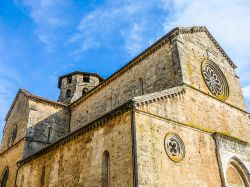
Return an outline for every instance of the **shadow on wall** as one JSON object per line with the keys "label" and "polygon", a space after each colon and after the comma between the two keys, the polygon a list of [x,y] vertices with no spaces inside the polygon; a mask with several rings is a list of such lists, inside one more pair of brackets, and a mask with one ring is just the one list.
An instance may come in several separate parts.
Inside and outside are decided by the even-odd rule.
{"label": "shadow on wall", "polygon": [[39,151],[47,146],[63,137],[69,133],[69,120],[70,115],[69,111],[65,110],[62,110],[58,112],[39,122],[31,127],[28,128],[25,135],[25,142],[23,158],[26,158],[31,155]]}

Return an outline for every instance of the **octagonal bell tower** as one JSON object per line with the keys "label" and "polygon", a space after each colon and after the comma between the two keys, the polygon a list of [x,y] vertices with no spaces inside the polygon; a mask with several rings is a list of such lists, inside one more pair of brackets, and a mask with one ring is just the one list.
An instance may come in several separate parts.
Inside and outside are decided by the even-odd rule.
{"label": "octagonal bell tower", "polygon": [[59,77],[58,82],[58,87],[60,90],[60,95],[58,101],[67,104],[69,104],[73,102],[92,89],[105,79],[98,74],[96,73],[92,73],[76,71]]}

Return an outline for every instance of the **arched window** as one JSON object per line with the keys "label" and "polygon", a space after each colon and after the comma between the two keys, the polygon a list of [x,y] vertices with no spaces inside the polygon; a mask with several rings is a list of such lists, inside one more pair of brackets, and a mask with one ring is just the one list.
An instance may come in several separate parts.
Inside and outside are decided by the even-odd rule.
{"label": "arched window", "polygon": [[103,152],[102,159],[102,187],[109,187],[109,178],[110,166],[109,153],[107,150]]}
{"label": "arched window", "polygon": [[45,166],[43,166],[41,174],[40,183],[40,187],[44,187],[45,185]]}
{"label": "arched window", "polygon": [[144,83],[142,78],[139,78],[140,94],[143,95],[144,95]]}
{"label": "arched window", "polygon": [[83,88],[82,93],[82,95],[86,94],[89,90],[87,89],[89,88]]}
{"label": "arched window", "polygon": [[7,182],[9,174],[9,168],[7,167],[6,166],[2,174],[1,181],[1,187],[7,187]]}
{"label": "arched window", "polygon": [[228,165],[228,167],[226,173],[226,177],[227,185],[230,186],[235,186],[248,187],[250,184],[249,172],[248,171],[241,161],[238,158],[234,157],[234,159],[233,157]]}
{"label": "arched window", "polygon": [[72,97],[71,96],[71,91],[72,90],[68,89],[66,91],[66,98]]}
{"label": "arched window", "polygon": [[53,127],[51,126],[47,126],[47,142],[51,142],[52,136]]}

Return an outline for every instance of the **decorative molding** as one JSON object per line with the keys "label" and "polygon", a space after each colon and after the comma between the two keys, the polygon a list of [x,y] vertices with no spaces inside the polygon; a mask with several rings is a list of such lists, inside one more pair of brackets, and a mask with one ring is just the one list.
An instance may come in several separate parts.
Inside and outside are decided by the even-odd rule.
{"label": "decorative molding", "polygon": [[213,61],[206,59],[202,61],[201,70],[201,71],[203,78],[204,81],[210,91],[214,96],[223,101],[225,101],[229,96],[229,87],[226,78],[223,73],[220,69]]}
{"label": "decorative molding", "polygon": [[172,88],[158,92],[153,92],[155,93],[139,96],[135,97],[132,99],[134,102],[135,106],[141,106],[152,103],[158,101],[167,99],[175,97],[182,94],[186,92],[185,86],[179,86]]}
{"label": "decorative molding", "polygon": [[247,142],[230,137],[221,134],[215,133],[214,132],[213,136],[216,142],[217,149],[225,150],[231,152],[232,152],[239,154],[244,155],[248,154],[246,152]]}
{"label": "decorative molding", "polygon": [[164,139],[164,146],[166,153],[171,160],[177,163],[181,162],[185,157],[185,146],[180,136],[175,133],[167,133]]}

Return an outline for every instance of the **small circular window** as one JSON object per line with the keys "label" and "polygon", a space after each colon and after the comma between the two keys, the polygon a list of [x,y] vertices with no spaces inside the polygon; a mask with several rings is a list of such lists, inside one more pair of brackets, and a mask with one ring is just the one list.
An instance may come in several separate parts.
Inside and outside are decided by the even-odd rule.
{"label": "small circular window", "polygon": [[168,156],[171,160],[175,162],[179,162],[183,160],[185,156],[185,148],[184,144],[182,140],[177,134],[173,133],[168,133],[165,137],[164,143],[165,147],[165,150]]}
{"label": "small circular window", "polygon": [[219,99],[224,101],[228,98],[229,94],[229,87],[226,79],[223,73],[217,65],[213,62],[209,60],[205,60],[202,64],[202,74],[205,82],[207,86],[211,93]]}

